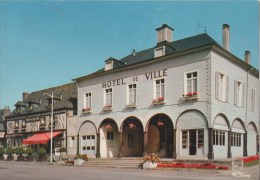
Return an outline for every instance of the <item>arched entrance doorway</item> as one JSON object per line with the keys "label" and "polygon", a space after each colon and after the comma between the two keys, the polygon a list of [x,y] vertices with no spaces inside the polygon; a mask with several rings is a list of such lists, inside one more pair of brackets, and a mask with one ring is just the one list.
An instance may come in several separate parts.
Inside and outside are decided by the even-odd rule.
{"label": "arched entrance doorway", "polygon": [[173,124],[171,120],[167,115],[163,114],[157,114],[150,119],[148,126],[148,142],[147,149],[148,153],[156,153],[161,157],[168,157],[172,158],[173,154]]}
{"label": "arched entrance doorway", "polygon": [[258,149],[258,143],[257,134],[257,130],[256,126],[254,122],[250,122],[247,128],[247,140],[248,138],[247,143],[248,156],[253,155],[257,155]]}
{"label": "arched entrance doorway", "polygon": [[235,119],[232,124],[231,141],[231,146],[232,156],[235,157],[242,157],[244,154],[246,146],[245,142],[246,134],[245,127],[243,121],[240,119]]}
{"label": "arched entrance doorway", "polygon": [[82,154],[86,154],[90,157],[96,157],[96,147],[97,139],[96,135],[97,133],[95,125],[90,121],[83,122],[79,129],[79,135],[78,133],[79,141],[79,153]]}
{"label": "arched entrance doorway", "polygon": [[138,118],[134,117],[129,117],[123,122],[122,127],[122,156],[125,157],[136,157],[143,156],[143,126],[141,122]]}
{"label": "arched entrance doorway", "polygon": [[100,125],[99,129],[100,137],[100,147],[103,147],[100,149],[100,153],[101,157],[117,157],[118,155],[118,127],[116,123],[113,119],[105,119]]}
{"label": "arched entrance doorway", "polygon": [[228,148],[229,140],[229,136],[230,126],[229,122],[226,117],[222,114],[220,114],[216,116],[216,117],[213,124],[213,135],[212,140],[214,156],[215,159],[229,157],[229,146]]}
{"label": "arched entrance doorway", "polygon": [[181,157],[189,158],[189,156],[191,156],[206,157],[208,152],[208,122],[204,114],[199,111],[195,110],[190,110],[183,112],[178,118],[176,123],[177,135],[177,139],[181,139],[177,143],[177,152],[180,156]]}

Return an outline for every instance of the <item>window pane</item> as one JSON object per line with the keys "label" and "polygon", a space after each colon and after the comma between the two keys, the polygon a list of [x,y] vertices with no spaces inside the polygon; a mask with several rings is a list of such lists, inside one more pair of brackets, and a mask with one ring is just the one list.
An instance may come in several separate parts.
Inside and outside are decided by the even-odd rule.
{"label": "window pane", "polygon": [[197,77],[197,72],[194,72],[193,75],[193,77]]}
{"label": "window pane", "polygon": [[188,131],[182,131],[182,148],[187,148],[188,146],[187,147],[188,141]]}
{"label": "window pane", "polygon": [[193,92],[197,92],[197,79],[193,79]]}
{"label": "window pane", "polygon": [[191,73],[188,73],[187,76],[187,78],[191,78]]}

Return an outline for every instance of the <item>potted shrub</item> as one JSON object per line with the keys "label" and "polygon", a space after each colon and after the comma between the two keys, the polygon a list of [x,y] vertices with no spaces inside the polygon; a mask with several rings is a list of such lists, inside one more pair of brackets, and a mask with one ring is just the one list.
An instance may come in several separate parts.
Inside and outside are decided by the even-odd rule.
{"label": "potted shrub", "polygon": [[83,162],[84,164],[86,160],[87,162],[88,158],[86,154],[82,155],[81,154],[77,154],[74,158],[74,164],[75,166],[79,166],[83,164]]}
{"label": "potted shrub", "polygon": [[153,153],[151,154],[145,155],[144,158],[143,169],[147,169],[156,168],[158,163],[159,161],[160,163],[160,158],[156,155],[158,154]]}
{"label": "potted shrub", "polygon": [[39,156],[39,158],[42,162],[44,159],[45,154],[46,156],[46,151],[44,147],[42,147],[38,149],[37,153]]}
{"label": "potted shrub", "polygon": [[13,160],[13,156],[12,156],[14,153],[14,151],[12,147],[8,147],[6,150],[7,158],[7,160]]}
{"label": "potted shrub", "polygon": [[5,153],[3,148],[1,146],[0,149],[0,160],[4,160],[4,156],[3,158],[4,153]]}
{"label": "potted shrub", "polygon": [[35,161],[39,161],[39,156],[37,152],[33,152],[35,153],[32,153],[32,160]]}
{"label": "potted shrub", "polygon": [[66,155],[67,149],[63,147],[60,149],[60,153],[61,157],[65,157]]}
{"label": "potted shrub", "polygon": [[18,155],[17,160],[19,161],[21,161],[25,158],[22,156],[25,152],[25,149],[22,147],[20,147],[16,149],[16,154]]}
{"label": "potted shrub", "polygon": [[33,160],[32,155],[34,153],[34,149],[30,147],[27,147],[25,151],[26,156],[27,154],[26,159],[28,161],[32,161]]}

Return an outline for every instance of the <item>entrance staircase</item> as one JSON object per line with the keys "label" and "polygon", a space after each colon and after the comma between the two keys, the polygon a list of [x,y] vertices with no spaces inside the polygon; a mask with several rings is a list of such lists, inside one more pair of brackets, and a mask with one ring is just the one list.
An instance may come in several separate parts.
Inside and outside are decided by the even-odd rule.
{"label": "entrance staircase", "polygon": [[138,169],[142,168],[143,160],[143,158],[89,158],[87,162],[86,160],[85,166],[88,167],[100,167],[117,168],[125,168]]}

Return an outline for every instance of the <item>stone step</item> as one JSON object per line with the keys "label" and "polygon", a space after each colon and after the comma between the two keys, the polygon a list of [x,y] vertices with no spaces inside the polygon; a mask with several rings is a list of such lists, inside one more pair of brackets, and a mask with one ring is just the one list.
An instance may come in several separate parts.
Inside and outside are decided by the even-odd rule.
{"label": "stone step", "polygon": [[141,168],[143,163],[143,159],[141,158],[132,158],[134,159],[128,158],[99,158],[93,159],[94,158],[90,159],[85,163],[85,166],[90,167],[105,167],[122,168]]}

